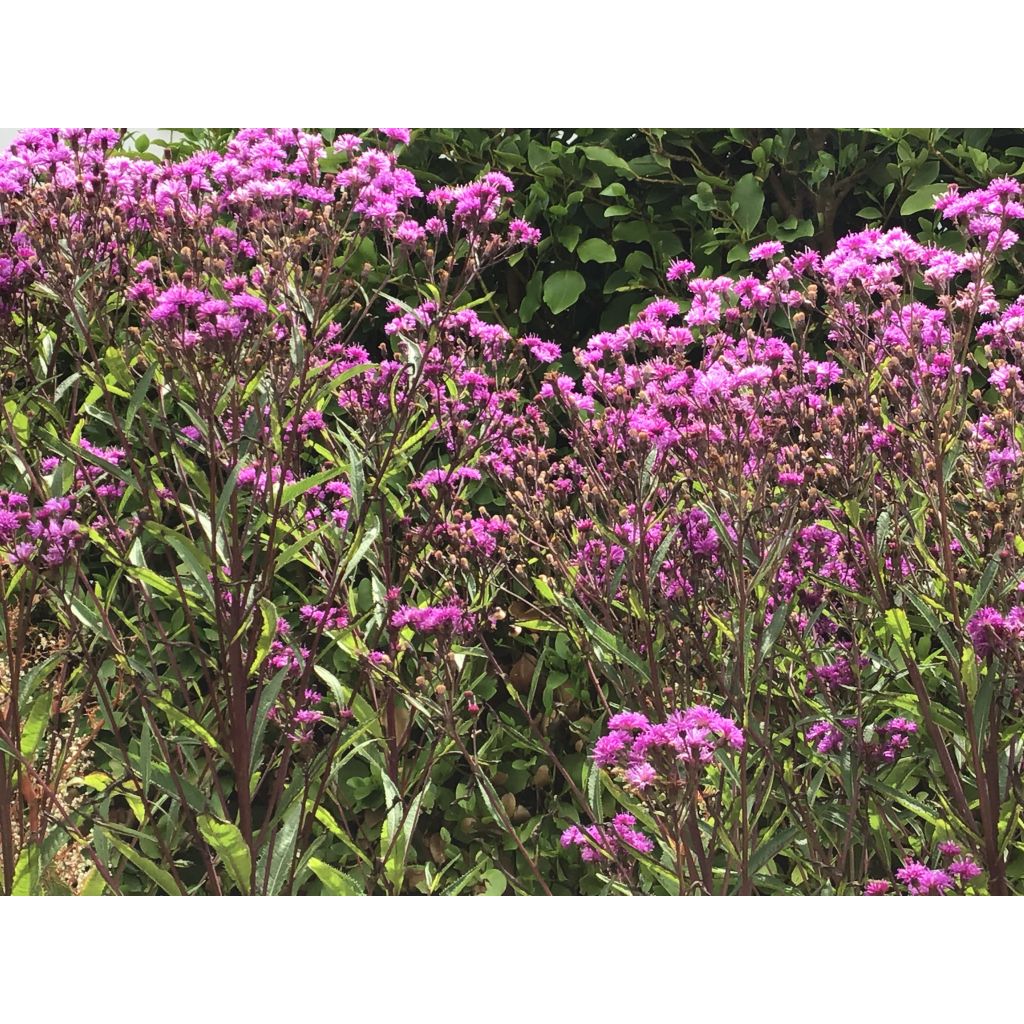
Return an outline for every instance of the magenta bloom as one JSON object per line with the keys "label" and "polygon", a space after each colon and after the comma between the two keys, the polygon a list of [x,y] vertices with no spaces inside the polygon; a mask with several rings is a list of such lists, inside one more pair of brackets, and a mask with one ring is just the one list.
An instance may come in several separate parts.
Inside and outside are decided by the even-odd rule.
{"label": "magenta bloom", "polygon": [[985,607],[978,610],[967,623],[967,630],[976,654],[981,659],[1001,652],[1004,648],[1008,636],[1006,620],[994,607]]}
{"label": "magenta bloom", "polygon": [[712,762],[716,751],[726,749],[741,750],[744,743],[743,733],[733,722],[708,707],[697,705],[684,711],[672,713],[665,722],[651,723],[646,716],[637,712],[621,712],[608,719],[609,732],[596,742],[593,753],[595,763],[618,774],[627,785],[638,791],[644,791],[657,783],[659,779],[670,780],[694,771],[699,771]]}
{"label": "magenta bloom", "polygon": [[769,259],[780,254],[784,251],[783,245],[776,241],[768,241],[752,247],[749,253],[750,259],[756,261]]}
{"label": "magenta bloom", "polygon": [[[1024,643],[1024,606],[1014,606],[1004,617],[995,608],[987,607],[979,609],[967,624],[967,630],[976,653],[979,658],[1006,653]],[[992,453],[991,459],[999,453]]]}
{"label": "magenta bloom", "polygon": [[560,358],[561,354],[560,346],[555,343],[544,341],[534,335],[527,335],[521,339],[521,343],[528,349],[533,357],[542,363],[550,363]]}
{"label": "magenta bloom", "polygon": [[651,853],[654,848],[654,843],[646,834],[634,828],[636,821],[635,817],[627,813],[619,813],[609,824],[588,826],[584,828],[572,825],[563,832],[560,841],[563,847],[576,846],[580,848],[581,859],[586,862],[591,863],[606,859],[614,859],[621,853],[624,847],[643,853]]}
{"label": "magenta bloom", "polygon": [[640,762],[630,766],[626,771],[626,781],[636,790],[643,791],[656,782],[658,776],[655,768],[649,762]]}
{"label": "magenta bloom", "polygon": [[982,871],[976,862],[970,858],[963,858],[954,861],[948,866],[947,870],[950,875],[956,877],[962,882],[968,881],[981,875]]}
{"label": "magenta bloom", "polygon": [[531,225],[527,221],[520,219],[514,219],[509,222],[508,229],[508,238],[510,243],[520,245],[537,245],[542,238],[540,230]]}
{"label": "magenta bloom", "polygon": [[461,605],[454,603],[420,608],[404,606],[393,613],[391,623],[394,628],[401,628],[407,626],[415,632],[431,634],[454,635],[465,634],[472,630],[475,620]]}
{"label": "magenta bloom", "polygon": [[409,144],[411,137],[410,129],[404,128],[381,128],[377,129],[379,133],[392,140],[404,144]]}
{"label": "magenta bloom", "polygon": [[695,269],[695,264],[691,261],[687,259],[681,259],[672,261],[666,274],[666,281],[672,281],[679,280],[693,273]]}
{"label": "magenta bloom", "polygon": [[626,732],[614,731],[600,738],[594,746],[593,755],[595,763],[601,767],[607,767],[615,763],[621,751],[623,751],[630,742],[630,737]]}
{"label": "magenta bloom", "polygon": [[608,725],[609,729],[614,730],[631,730],[633,731],[645,728],[650,724],[646,716],[637,712],[621,712],[609,718]]}

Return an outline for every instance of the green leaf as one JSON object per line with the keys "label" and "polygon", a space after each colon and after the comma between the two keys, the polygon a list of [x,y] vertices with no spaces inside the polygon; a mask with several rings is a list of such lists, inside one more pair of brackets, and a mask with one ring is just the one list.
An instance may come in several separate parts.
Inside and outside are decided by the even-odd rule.
{"label": "green leaf", "polygon": [[535,173],[541,175],[547,170],[551,169],[554,165],[554,159],[550,149],[535,140],[531,140],[528,147],[527,158],[530,168]]}
{"label": "green leaf", "polygon": [[317,858],[310,858],[308,865],[324,886],[327,895],[334,896],[359,896],[364,895],[363,889],[357,882],[344,872],[329,865]]}
{"label": "green leaf", "polygon": [[560,270],[549,276],[544,282],[543,293],[544,302],[553,314],[559,314],[570,308],[578,299],[585,289],[586,285],[584,278],[578,272],[569,270]]}
{"label": "green leaf", "polygon": [[278,614],[276,607],[269,599],[260,597],[259,603],[262,619],[261,632],[253,662],[250,671],[250,675],[255,675],[268,655],[277,632]]}
{"label": "green leaf", "polygon": [[[273,846],[273,852],[267,884],[266,895],[279,895],[289,875],[297,838],[298,827],[302,806],[300,800],[295,800],[284,813],[281,825],[277,832]],[[261,880],[266,870],[267,851],[265,848],[257,874],[257,882]]]}
{"label": "green leaf", "polygon": [[39,846],[30,843],[22,849],[14,870],[12,890],[12,895],[19,896],[38,895],[40,891],[39,886],[40,867],[39,862]]}
{"label": "green leaf", "polygon": [[786,603],[778,605],[773,613],[767,629],[762,637],[760,653],[760,658],[763,662],[772,650],[788,620],[794,602],[792,600]]}
{"label": "green leaf", "polygon": [[502,896],[507,886],[507,879],[503,872],[496,868],[485,871],[482,879],[485,885],[484,896]]}
{"label": "green leaf", "polygon": [[359,543],[350,556],[343,575],[343,580],[347,580],[356,569],[368,551],[376,541],[380,534],[380,524],[374,516],[366,526],[364,534]]}
{"label": "green leaf", "polygon": [[909,657],[913,657],[912,646],[912,632],[906,612],[900,608],[891,608],[885,612],[884,625],[885,633],[890,641],[895,641],[901,652]]}
{"label": "green leaf", "polygon": [[184,728],[196,736],[221,756],[227,759],[227,755],[215,737],[203,726],[191,718],[164,698],[153,697],[151,700],[153,705],[164,712],[168,719],[174,724]]}
{"label": "green leaf", "polygon": [[79,889],[78,896],[102,896],[106,887],[106,882],[95,868],[89,872]]}
{"label": "green leaf", "polygon": [[333,468],[319,472],[304,479],[287,484],[283,489],[281,502],[284,507],[303,495],[313,488],[332,480],[343,472],[343,468]]}
{"label": "green leaf", "polygon": [[946,192],[948,185],[940,183],[934,183],[918,188],[905,200],[900,209],[900,213],[904,216],[932,209],[936,195]]}
{"label": "green leaf", "polygon": [[148,532],[155,534],[174,549],[190,574],[211,603],[213,599],[213,592],[208,577],[211,567],[210,558],[197,547],[195,543],[185,536],[161,523],[148,522],[145,527]]}
{"label": "green leaf", "polygon": [[159,364],[153,363],[141,378],[134,391],[127,410],[125,420],[125,430],[129,429],[138,411],[145,399]]}
{"label": "green leaf", "polygon": [[734,208],[737,222],[744,235],[748,237],[753,233],[760,220],[764,204],[764,195],[761,185],[753,174],[748,173],[739,179],[732,192],[731,203]]}
{"label": "green leaf", "polygon": [[159,886],[167,895],[178,896],[182,894],[171,874],[140,854],[133,848],[112,834],[109,830],[103,829],[102,832],[111,845],[122,854],[125,858]]}
{"label": "green leaf", "polygon": [[968,647],[962,651],[961,660],[961,676],[968,698],[973,702],[977,696],[979,685],[979,677],[976,654],[972,648]]}
{"label": "green leaf", "polygon": [[915,813],[920,818],[935,826],[940,826],[944,823],[935,815],[933,810],[921,801],[901,791],[875,780],[872,784],[872,788],[881,794],[896,802]]}
{"label": "green leaf", "polygon": [[361,861],[368,866],[372,867],[372,862],[365,852],[361,850],[338,824],[330,813],[322,806],[316,809],[315,816],[317,821],[324,825],[327,830]]}
{"label": "green leaf", "polygon": [[624,172],[630,177],[636,177],[636,174],[627,162],[609,149],[601,146],[582,146],[581,148],[589,160]]}
{"label": "green leaf", "polygon": [[519,308],[519,318],[522,323],[528,323],[540,308],[543,282],[543,273],[538,269],[532,276],[525,290],[524,297]]}
{"label": "green leaf", "polygon": [[220,858],[232,880],[244,894],[248,895],[250,891],[250,879],[252,863],[250,852],[238,827],[231,823],[219,820],[208,815],[200,815],[197,820],[200,832]]}
{"label": "green leaf", "polygon": [[578,248],[577,252],[581,262],[611,263],[616,262],[617,258],[614,247],[604,239],[596,238],[587,238]]}
{"label": "green leaf", "polygon": [[983,573],[974,591],[968,608],[964,617],[968,621],[983,604],[988,596],[997,573],[1003,561],[1001,555],[998,553],[991,558]]}
{"label": "green leaf", "polygon": [[268,720],[268,714],[279,694],[288,669],[282,668],[266,683],[260,694],[251,745],[250,775],[256,772],[259,763],[264,755],[262,741]]}
{"label": "green leaf", "polygon": [[43,689],[34,699],[29,714],[22,724],[21,745],[21,752],[26,761],[31,763],[44,733],[50,714],[52,699],[52,694]]}
{"label": "green leaf", "polygon": [[581,233],[581,229],[579,225],[571,224],[559,226],[553,233],[558,240],[568,251],[572,252],[576,249]]}
{"label": "green leaf", "polygon": [[613,663],[616,658],[630,666],[646,680],[650,681],[650,670],[648,664],[632,651],[621,638],[613,634],[602,626],[574,600],[568,598],[564,604],[580,622],[586,631],[598,644],[597,654],[603,651],[606,655],[610,656]]}
{"label": "green leaf", "polygon": [[447,888],[443,890],[442,895],[449,896],[459,895],[469,884],[474,883],[482,870],[483,866],[479,864],[462,875],[451,884]]}
{"label": "green leaf", "polygon": [[765,866],[793,840],[801,833],[800,828],[793,826],[764,841],[758,848],[750,859],[749,868],[750,873],[756,873]]}

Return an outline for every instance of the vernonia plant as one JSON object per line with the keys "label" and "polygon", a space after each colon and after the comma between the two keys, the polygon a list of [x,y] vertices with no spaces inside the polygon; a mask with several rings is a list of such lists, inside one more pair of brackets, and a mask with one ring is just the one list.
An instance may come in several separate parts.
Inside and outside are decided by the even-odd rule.
{"label": "vernonia plant", "polygon": [[512,336],[495,318],[479,278],[541,239],[512,209],[513,181],[494,170],[461,187],[428,187],[400,165],[407,131],[324,132],[249,129],[152,160],[128,154],[111,130],[28,131],[0,159],[0,341],[3,357],[0,559],[5,664],[0,682],[0,861],[4,891],[219,893],[588,892],[672,893],[1013,893],[1024,871],[1020,826],[1024,602],[1022,499],[1024,300],[1006,301],[991,286],[1024,212],[1015,180],[937,199],[946,245],[919,242],[903,229],[854,233],[824,254],[767,241],[749,251],[755,271],[741,278],[704,276],[685,258],[670,265],[665,294],[641,305],[626,325],[571,348],[562,340]]}
{"label": "vernonia plant", "polygon": [[[755,891],[754,875],[787,848],[838,892],[863,878],[873,857],[909,838],[893,809],[919,806],[926,822],[947,818],[983,863],[992,893],[1007,892],[1005,850],[1018,831],[1020,707],[1018,610],[1011,596],[1021,588],[1020,305],[1000,306],[986,280],[1017,239],[1010,225],[1024,213],[1016,181],[1002,180],[962,197],[954,188],[936,206],[961,229],[959,250],[920,245],[903,231],[869,231],[841,240],[834,253],[787,256],[777,242],[755,247],[750,256],[769,264],[763,276],[690,280],[688,309],[666,299],[655,302],[619,332],[598,335],[575,355],[583,380],[554,375],[538,392],[538,402],[556,406],[570,442],[567,455],[549,447],[541,432],[524,453],[511,496],[530,525],[521,538],[540,570],[532,585],[539,611],[576,637],[596,686],[610,688],[615,700],[660,716],[692,699],[720,699],[747,736],[732,794],[709,824],[728,833],[702,886],[738,876],[738,892]],[[686,280],[695,267],[681,260],[669,272],[670,281]],[[944,805],[939,814],[924,811],[918,788]],[[837,796],[822,813],[821,793],[833,784]],[[691,835],[686,853],[697,854],[703,840]],[[797,862],[791,882],[813,873]]]}
{"label": "vernonia plant", "polygon": [[[9,371],[20,384],[18,404],[4,408],[16,490],[2,492],[7,590],[40,598],[83,667],[82,703],[97,703],[123,775],[88,777],[103,799],[90,844],[104,861],[115,849],[165,891],[282,892],[318,866],[308,836],[315,818],[341,831],[325,804],[332,775],[368,735],[385,753],[379,769],[396,795],[401,826],[384,838],[366,886],[403,884],[402,830],[428,783],[436,739],[402,760],[410,738],[408,707],[378,673],[405,620],[425,626],[419,608],[400,615],[401,595],[417,597],[417,563],[432,552],[406,541],[394,510],[396,493],[429,484],[423,470],[447,444],[452,462],[478,460],[486,442],[456,445],[457,418],[490,382],[473,365],[497,363],[509,338],[460,305],[479,271],[537,237],[527,223],[503,216],[511,183],[500,174],[424,197],[413,176],[396,165],[394,146],[408,136],[387,128],[382,149],[345,135],[328,147],[321,137],[289,130],[240,132],[223,153],[206,151],[164,166],[114,155],[119,135],[104,131],[31,132],[20,135],[1,165],[3,225],[17,262],[4,265],[3,315]],[[31,772],[20,717],[20,658],[12,646],[3,797]],[[5,887],[11,890],[20,853],[4,818]],[[135,821],[127,834],[108,808],[123,792]],[[369,350],[391,335],[394,347],[376,362]],[[27,624],[25,611],[5,630],[9,639]],[[446,505],[434,501],[423,531]],[[124,840],[143,833],[139,850]]]}

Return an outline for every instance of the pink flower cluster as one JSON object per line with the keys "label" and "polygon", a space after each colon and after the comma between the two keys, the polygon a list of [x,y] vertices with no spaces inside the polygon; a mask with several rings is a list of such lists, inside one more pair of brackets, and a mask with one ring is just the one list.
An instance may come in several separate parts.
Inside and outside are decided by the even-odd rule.
{"label": "pink flower cluster", "polygon": [[[968,884],[981,875],[982,871],[972,857],[963,855],[960,846],[954,842],[946,841],[939,844],[938,850],[946,864],[941,868],[929,868],[926,864],[909,858],[896,873],[897,881],[905,887],[907,896],[945,895],[949,893],[962,894]],[[873,880],[866,883],[864,895],[887,895],[893,887],[888,880]]]}
{"label": "pink flower cluster", "polygon": [[420,607],[402,606],[391,615],[391,625],[396,629],[407,627],[418,633],[451,636],[468,635],[475,625],[475,618],[460,602],[451,602],[443,605]]}
{"label": "pink flower cluster", "polygon": [[268,719],[282,726],[288,739],[295,743],[304,744],[309,743],[313,738],[313,727],[323,719],[323,713],[319,708],[324,696],[314,689],[306,688],[287,710],[281,702],[270,708],[267,714]]}
{"label": "pink flower cluster", "polygon": [[301,607],[300,616],[308,623],[311,628],[322,631],[343,629],[348,625],[349,619],[347,610],[341,607],[325,605],[317,606],[306,604]]}
{"label": "pink flower cluster", "polygon": [[992,180],[986,188],[974,190],[961,196],[958,186],[952,185],[946,193],[935,200],[935,208],[941,212],[944,219],[960,221],[965,225],[969,236],[982,240],[989,251],[1007,250],[1019,241],[1018,233],[1007,228],[1010,221],[1024,218],[1024,205],[1019,200],[1021,185],[1011,177]]}
{"label": "pink flower cluster", "polygon": [[580,848],[580,855],[584,862],[592,863],[607,859],[615,859],[624,847],[646,854],[651,853],[655,845],[649,837],[635,827],[636,821],[635,817],[627,813],[620,813],[614,817],[610,823],[583,827],[572,826],[563,832],[560,840],[563,847],[575,846]]}
{"label": "pink flower cluster", "polygon": [[978,610],[968,622],[966,628],[977,657],[983,659],[993,655],[1003,654],[1013,649],[1020,650],[1024,639],[1024,606],[1015,606],[1004,616],[995,607],[988,606]]}
{"label": "pink flower cluster", "polygon": [[73,500],[67,497],[51,498],[36,508],[32,508],[28,499],[23,493],[0,490],[0,553],[6,552],[7,560],[12,565],[35,565],[40,568],[54,568],[66,562],[81,544],[85,536],[82,525],[73,517]]}
{"label": "pink flower cluster", "polygon": [[[353,135],[338,138],[330,154],[321,136],[294,129],[243,129],[228,143],[225,152],[199,151],[180,161],[159,163],[114,153],[121,136],[111,129],[33,129],[20,132],[0,157],[0,201],[37,189],[56,188],[91,200],[99,195],[113,202],[124,221],[123,235],[103,242],[90,256],[111,262],[111,271],[133,270],[135,278],[127,297],[145,307],[151,322],[166,332],[167,339],[186,350],[205,344],[232,344],[276,315],[275,304],[259,293],[264,276],[259,267],[245,267],[262,256],[254,228],[274,217],[300,229],[311,222],[315,211],[336,209],[343,220],[350,211],[366,230],[380,231],[389,244],[422,249],[443,237],[498,238],[495,221],[508,207],[513,184],[503,173],[491,172],[469,185],[434,190],[428,199],[435,212],[425,220],[418,219],[412,206],[424,196],[411,172],[398,166],[395,148],[367,148]],[[132,236],[174,224],[194,230],[225,263],[225,276],[214,289],[201,282],[172,281],[161,286],[157,264],[150,260],[129,264]],[[13,229],[0,247],[0,313],[10,309],[17,293],[49,271],[23,233]],[[499,236],[504,254],[539,241],[539,231],[517,218]],[[380,129],[385,138],[403,143],[410,136],[406,129]],[[89,214],[73,213],[70,228],[85,230]]]}
{"label": "pink flower cluster", "polygon": [[[123,482],[111,476],[103,466],[92,463],[83,462],[76,468],[75,479],[75,487],[83,488],[89,485],[91,492],[99,499],[106,500],[119,498],[124,494],[125,486]],[[126,453],[124,449],[116,446],[100,447],[93,445],[87,439],[83,438],[78,442],[83,451],[118,468],[123,464],[126,458]]]}
{"label": "pink flower cluster", "polygon": [[698,771],[712,762],[716,751],[722,749],[741,750],[744,744],[744,735],[733,721],[704,706],[697,706],[672,713],[664,722],[652,724],[645,715],[635,712],[622,712],[611,717],[608,722],[608,732],[596,742],[593,752],[595,764],[602,768],[615,769],[632,789],[642,792],[652,786],[679,783],[681,768],[683,776]]}
{"label": "pink flower cluster", "polygon": [[842,718],[837,725],[824,719],[815,723],[806,731],[805,738],[820,754],[839,753],[845,748],[847,739],[853,737],[859,756],[870,766],[892,765],[909,746],[910,737],[917,732],[917,723],[898,716],[874,727],[874,738],[869,740],[865,738],[858,718]]}

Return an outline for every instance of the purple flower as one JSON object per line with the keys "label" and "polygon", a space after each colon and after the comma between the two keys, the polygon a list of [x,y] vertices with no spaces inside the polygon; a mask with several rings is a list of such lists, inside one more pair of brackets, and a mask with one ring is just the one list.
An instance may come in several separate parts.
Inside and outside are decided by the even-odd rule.
{"label": "purple flower", "polygon": [[630,742],[630,737],[626,732],[614,731],[600,738],[594,746],[593,755],[595,763],[601,767],[607,767],[615,763],[619,755]]}
{"label": "purple flower", "polygon": [[521,339],[521,343],[530,351],[531,355],[539,361],[545,363],[550,363],[560,358],[561,354],[560,346],[555,343],[544,341],[534,335],[527,335]]}
{"label": "purple flower", "polygon": [[666,274],[666,280],[670,282],[681,279],[693,273],[695,269],[695,264],[691,261],[687,259],[682,259],[678,260],[674,260],[670,265]]}
{"label": "purple flower", "polygon": [[618,713],[610,718],[607,723],[610,730],[629,730],[634,731],[646,728],[649,724],[647,717],[640,713],[627,711]]}
{"label": "purple flower", "polygon": [[512,219],[508,225],[508,239],[510,243],[518,245],[537,245],[541,239],[541,231],[522,219]]}
{"label": "purple flower", "polygon": [[391,619],[392,626],[397,629],[407,626],[415,632],[447,635],[452,634],[456,635],[465,634],[472,630],[476,619],[459,604],[451,603],[437,606],[429,606],[421,608],[404,606],[393,613]]}
{"label": "purple flower", "polygon": [[750,259],[754,261],[765,260],[780,254],[784,251],[783,245],[776,241],[767,241],[751,248],[749,254]]}
{"label": "purple flower", "polygon": [[378,128],[377,131],[389,139],[408,145],[412,136],[408,128]]}
{"label": "purple flower", "polygon": [[1004,648],[1008,636],[1007,623],[1003,616],[993,607],[983,607],[976,612],[967,623],[967,630],[977,656],[982,659],[1001,652]]}
{"label": "purple flower", "polygon": [[650,763],[643,761],[632,765],[626,770],[625,777],[630,786],[640,791],[644,790],[656,782],[658,773]]}
{"label": "purple flower", "polygon": [[961,858],[950,863],[947,869],[949,875],[957,877],[962,882],[966,882],[981,875],[982,870],[972,858]]}

